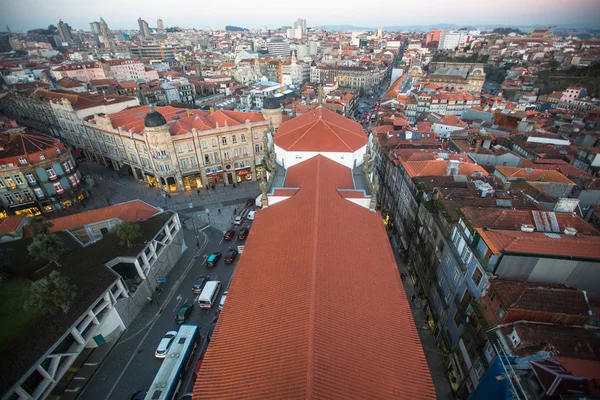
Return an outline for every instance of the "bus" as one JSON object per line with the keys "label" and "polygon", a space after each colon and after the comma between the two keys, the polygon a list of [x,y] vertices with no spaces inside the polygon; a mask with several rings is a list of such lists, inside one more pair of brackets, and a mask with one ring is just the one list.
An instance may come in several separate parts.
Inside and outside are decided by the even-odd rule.
{"label": "bus", "polygon": [[175,399],[183,382],[183,380],[193,361],[193,357],[199,342],[200,337],[198,325],[184,324],[180,328],[151,386],[146,395],[145,400],[170,400]]}

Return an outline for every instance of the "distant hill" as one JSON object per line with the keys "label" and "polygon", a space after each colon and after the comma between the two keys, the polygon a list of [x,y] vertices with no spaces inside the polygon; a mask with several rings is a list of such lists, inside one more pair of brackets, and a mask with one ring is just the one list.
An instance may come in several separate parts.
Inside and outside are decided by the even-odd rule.
{"label": "distant hill", "polygon": [[[490,31],[497,28],[510,28],[521,29],[526,31],[530,31],[534,29],[544,29],[550,27],[553,29],[578,29],[589,28],[589,24],[575,24],[565,24],[561,25],[543,24],[518,25],[506,24],[484,24],[480,25],[474,24],[470,24],[468,28],[475,30],[481,29]],[[384,26],[383,31],[402,31],[423,32],[435,29],[450,30],[457,30],[465,27],[465,25],[458,25],[447,23],[438,23],[440,24],[422,25],[406,25]],[[324,29],[330,31],[376,31],[378,27],[369,27],[349,25],[328,25],[316,27],[318,29]],[[593,26],[592,28],[597,28],[597,26]]]}
{"label": "distant hill", "polygon": [[225,27],[226,32],[227,31],[234,31],[232,32],[239,31],[249,31],[247,30],[249,29],[236,26],[229,26],[229,25]]}

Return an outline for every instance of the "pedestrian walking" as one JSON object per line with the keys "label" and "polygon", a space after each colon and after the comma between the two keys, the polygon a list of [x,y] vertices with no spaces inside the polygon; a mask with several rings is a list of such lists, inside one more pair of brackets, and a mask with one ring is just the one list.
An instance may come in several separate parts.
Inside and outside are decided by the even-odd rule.
{"label": "pedestrian walking", "polygon": [[237,209],[236,210],[235,207],[233,212],[235,216],[237,213]]}
{"label": "pedestrian walking", "polygon": [[412,302],[416,299],[416,295],[413,294],[410,299],[411,303]]}
{"label": "pedestrian walking", "polygon": [[200,195],[200,189],[197,189],[197,193],[199,197]]}
{"label": "pedestrian walking", "polygon": [[221,212],[221,210],[219,208],[218,211],[219,215]]}

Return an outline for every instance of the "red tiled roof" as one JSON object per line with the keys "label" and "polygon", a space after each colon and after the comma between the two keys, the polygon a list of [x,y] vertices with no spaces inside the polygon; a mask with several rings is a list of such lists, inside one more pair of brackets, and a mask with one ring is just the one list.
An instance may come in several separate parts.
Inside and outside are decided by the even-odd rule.
{"label": "red tiled roof", "polygon": [[528,171],[524,168],[501,166],[497,166],[496,170],[509,179],[512,178],[521,178],[527,181],[539,181],[570,184],[575,184],[571,180],[567,178],[559,172],[553,170],[533,169]]}
{"label": "red tiled roof", "polygon": [[557,284],[540,283],[500,280],[490,280],[491,286],[496,294],[507,309],[516,309],[538,311],[550,313],[559,313],[563,314],[589,316],[590,307],[584,293],[580,290]]}
{"label": "red tiled roof", "polygon": [[70,229],[101,221],[117,218],[125,222],[138,221],[147,219],[161,212],[161,210],[139,200],[135,200],[118,204],[111,206],[63,217],[51,219],[52,226],[48,229],[52,232],[56,232]]}
{"label": "red tiled roof", "polygon": [[[410,177],[423,176],[446,176],[449,164],[449,160],[440,159],[436,160],[424,161],[408,161],[400,160],[405,169]],[[458,162],[459,170],[458,175],[462,175],[471,176],[476,173],[480,173],[482,177],[489,175],[482,166],[469,162]]]}
{"label": "red tiled roof", "polygon": [[[228,292],[228,297],[206,353],[194,390],[194,399],[386,399],[391,398],[434,399],[435,392],[427,364],[380,215],[343,199],[337,189],[353,189],[351,170],[321,155],[317,155],[288,169],[285,186],[301,188],[295,196],[258,212]],[[330,243],[334,236],[338,245]]]}
{"label": "red tiled roof", "polygon": [[14,215],[16,216],[11,216],[4,218],[0,220],[0,234],[10,233],[16,230],[25,218],[25,215]]}
{"label": "red tiled roof", "polygon": [[577,231],[586,235],[600,235],[600,232],[584,220],[574,213],[531,210],[509,210],[484,208],[464,207],[461,211],[472,227],[520,230],[521,224],[529,224],[535,226],[537,231],[552,233],[562,233],[566,227],[574,227]]}
{"label": "red tiled roof", "polygon": [[570,236],[562,234],[549,234],[541,232],[529,232],[489,229],[475,228],[485,242],[493,253],[497,254],[501,252],[529,254],[535,254],[547,256],[552,256],[575,257],[585,259],[600,259],[600,237],[596,236]]}
{"label": "red tiled roof", "polygon": [[361,125],[334,112],[322,107],[292,119],[279,127],[274,137],[274,141],[277,146],[288,151],[311,151],[334,152],[353,152],[365,146],[368,139],[366,134]]}
{"label": "red tiled roof", "polygon": [[45,160],[55,159],[59,153],[62,154],[67,153],[65,147],[58,139],[29,130],[23,130],[0,136],[0,144],[3,148],[0,152],[0,164],[9,164],[20,165],[20,158],[25,158],[29,164],[33,165],[46,161],[40,160],[40,155],[44,155]]}

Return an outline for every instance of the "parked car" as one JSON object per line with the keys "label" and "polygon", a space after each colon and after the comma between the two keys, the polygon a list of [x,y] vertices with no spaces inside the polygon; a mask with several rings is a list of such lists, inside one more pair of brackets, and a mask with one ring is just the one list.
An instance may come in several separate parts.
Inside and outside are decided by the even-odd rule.
{"label": "parked car", "polygon": [[243,228],[238,232],[237,239],[237,240],[242,241],[246,240],[246,239],[248,235],[249,229],[247,228]]}
{"label": "parked car", "polygon": [[234,262],[238,254],[238,251],[235,249],[229,249],[227,253],[225,254],[224,261],[225,264],[230,264]]}
{"label": "parked car", "polygon": [[202,276],[193,284],[192,288],[192,292],[195,294],[197,294],[201,293],[201,292],[204,287],[204,286],[209,279],[209,276]]}
{"label": "parked car", "polygon": [[233,239],[234,238],[236,234],[236,230],[235,229],[231,229],[227,231],[226,231],[223,237],[223,238],[225,241],[229,241]]}
{"label": "parked car", "polygon": [[256,200],[254,198],[250,198],[246,200],[246,206],[249,207],[255,205]]}
{"label": "parked car", "polygon": [[248,220],[253,221],[255,219],[256,211],[254,210],[250,210],[252,211],[249,211],[246,217]]}
{"label": "parked car", "polygon": [[242,216],[236,216],[233,222],[234,225],[241,225],[243,218]]}
{"label": "parked car", "polygon": [[172,343],[178,332],[176,331],[168,331],[161,340],[155,352],[155,357],[158,358],[165,358],[170,347]]}
{"label": "parked car", "polygon": [[214,252],[209,255],[205,264],[206,267],[211,268],[215,267],[222,255],[220,252]]}
{"label": "parked car", "polygon": [[228,291],[225,291],[221,297],[218,309],[218,311],[221,311],[224,305]]}
{"label": "parked car", "polygon": [[186,322],[194,308],[192,303],[188,303],[188,304],[183,305],[178,311],[175,317],[175,319],[178,324],[182,324]]}

